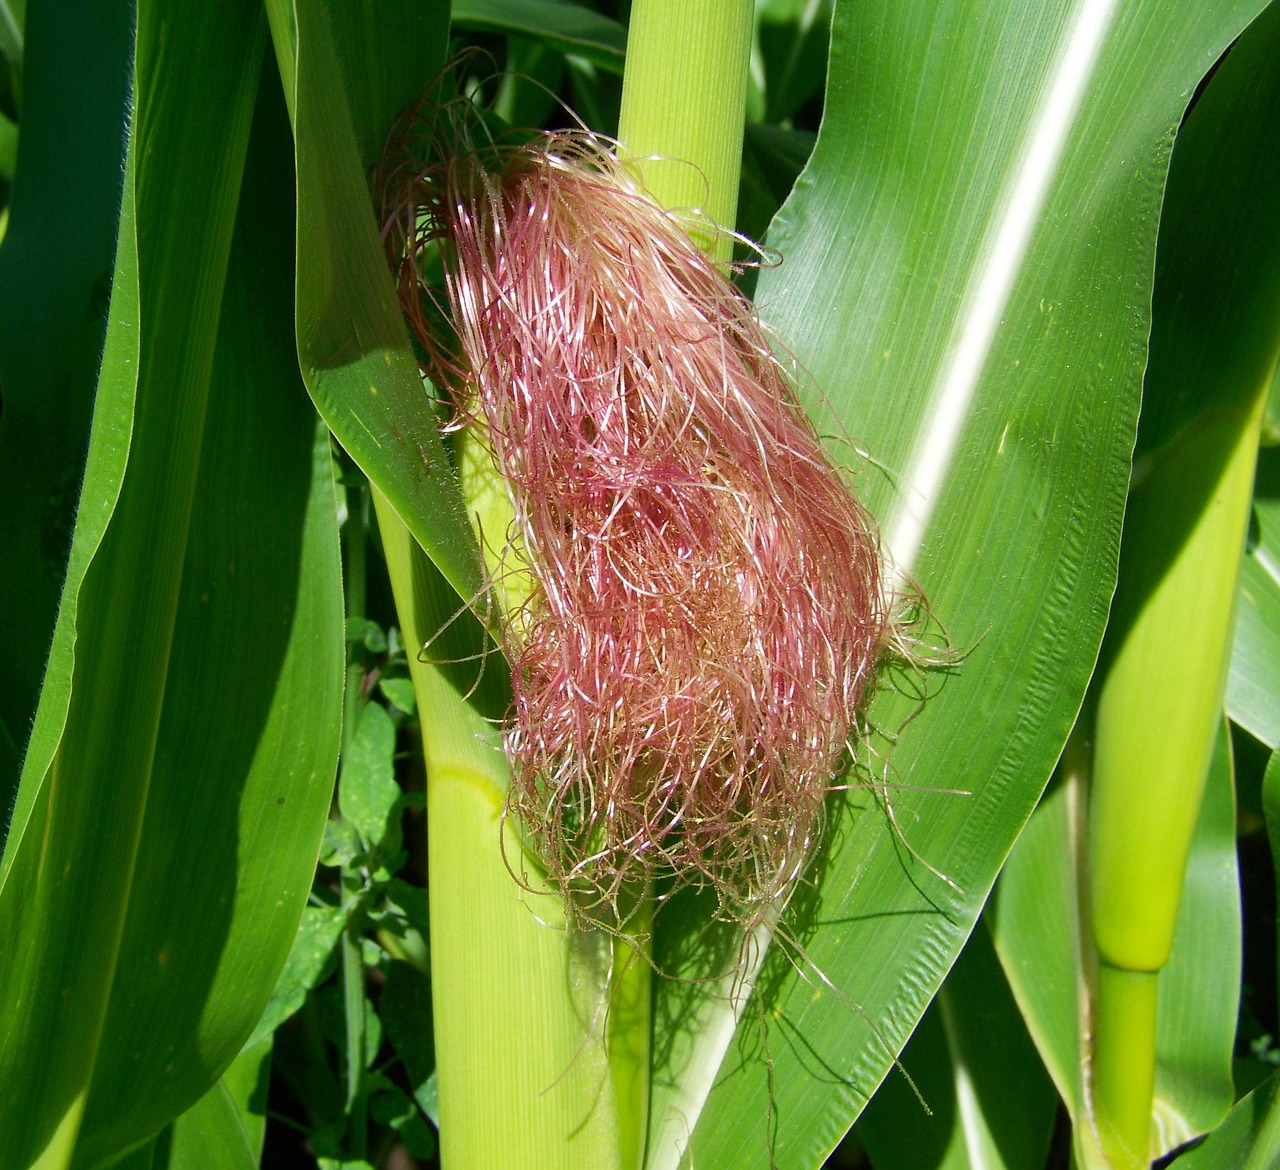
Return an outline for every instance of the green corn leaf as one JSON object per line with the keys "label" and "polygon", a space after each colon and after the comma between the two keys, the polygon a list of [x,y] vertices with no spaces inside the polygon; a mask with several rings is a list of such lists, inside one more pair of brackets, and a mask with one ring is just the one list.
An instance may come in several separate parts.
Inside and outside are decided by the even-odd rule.
{"label": "green corn leaf", "polygon": [[[423,90],[441,64],[447,35],[448,3],[388,4],[378,9],[377,36],[366,33],[372,15],[331,1],[294,6],[286,0],[269,0],[267,8],[294,129],[298,177],[298,354],[313,402],[337,439],[381,492],[463,598],[477,596],[481,586],[480,557],[410,346],[372,208],[367,170],[377,161],[397,113]],[[375,58],[343,57],[367,49]]]}
{"label": "green corn leaf", "polygon": [[[992,945],[990,932],[979,925],[901,1055],[904,1072],[891,1072],[860,1118],[857,1128],[876,1170],[1043,1170],[1059,1099],[1021,1020]],[[916,1097],[905,1077],[910,1076],[923,1101]]]}
{"label": "green corn leaf", "polygon": [[1280,865],[1275,862],[1280,856],[1280,751],[1273,751],[1268,762],[1264,775],[1262,787],[1262,805],[1275,872],[1277,894],[1280,895]]}
{"label": "green corn leaf", "polygon": [[[154,52],[159,12],[139,13],[133,128],[110,324],[82,498],[86,523],[73,542],[60,619],[0,875],[0,932],[6,957],[0,1047],[10,1115],[0,1129],[0,1164],[25,1166],[42,1153],[49,1166],[66,1165],[76,1140],[97,1055],[134,866],[172,643],[184,547],[189,528],[222,286],[258,68],[252,46],[261,42],[256,15],[221,13],[217,32],[201,29],[196,19],[181,21],[171,44],[190,54],[187,77],[205,82],[198,109],[208,118],[200,173],[167,170],[182,156],[183,119],[195,104],[155,100],[161,81]],[[146,306],[138,303],[142,287],[160,295]],[[134,215],[160,232],[150,237],[134,223]],[[57,870],[41,864],[46,853],[58,859]]]}
{"label": "green corn leaf", "polygon": [[[338,747],[343,649],[336,518],[330,440],[316,422],[298,375],[291,340],[289,150],[287,122],[275,75],[268,70],[258,108],[223,304],[202,464],[134,890],[82,1145],[111,1151],[135,1128],[145,1131],[185,1107],[238,1051],[258,1019],[287,956],[308,892],[331,794]],[[136,1060],[144,1037],[152,1040],[153,1060]],[[168,1033],[174,1052],[153,1045],[158,1029]]]}
{"label": "green corn leaf", "polygon": [[[810,912],[798,909],[790,929],[804,949],[792,972],[780,958],[761,1004],[735,1020],[728,986],[703,996],[677,977],[697,972],[698,957],[680,953],[696,908],[672,909],[658,923],[657,962],[676,976],[658,987],[657,1018],[684,1024],[655,1073],[649,1165],[668,1170],[688,1143],[690,1165],[769,1165],[770,1116],[778,1165],[813,1166],[833,1147],[881,1079],[956,955],[1059,755],[1095,661],[1112,588],[1143,366],[1156,230],[1171,138],[1197,82],[1261,4],[1245,2],[1193,8],[1163,0],[1121,6],[1101,0],[1060,8],[990,3],[836,7],[825,119],[814,154],[768,236],[785,263],[761,274],[756,301],[826,403],[827,427],[870,453],[859,487],[882,522],[888,550],[918,582],[962,657],[916,719],[912,695],[884,693],[871,717],[896,743],[880,743],[877,767],[887,767],[896,829],[870,794],[854,791],[834,808],[826,855],[817,865]],[[770,1060],[744,1059],[766,1042]],[[780,1021],[761,1037],[761,1018]]]}
{"label": "green corn leaf", "polygon": [[794,114],[802,104],[818,96],[821,91],[831,18],[832,0],[769,0],[757,5],[756,48],[761,62],[765,103],[764,118],[770,123],[784,122]]}
{"label": "green corn leaf", "polygon": [[1226,1120],[1197,1147],[1178,1158],[1174,1164],[1181,1170],[1269,1170],[1280,1163],[1280,1075],[1273,1076],[1234,1105]]}
{"label": "green corn leaf", "polygon": [[5,859],[0,921],[6,955],[0,1023],[7,1100],[0,1121],[0,1164],[24,1168],[43,1150],[46,1166],[95,1167],[151,1136],[207,1093],[252,1031],[287,955],[310,884],[336,763],[343,657],[331,454],[300,384],[292,345],[288,128],[275,79],[267,74],[241,191],[266,27],[254,5],[216,11],[156,3],[139,10],[132,136],[111,313],[80,510],[55,641]]}
{"label": "green corn leaf", "polygon": [[274,989],[247,1045],[251,1047],[267,1037],[302,1006],[308,992],[318,986],[332,970],[338,945],[345,923],[345,916],[339,906],[317,905],[304,908],[292,946]]}
{"label": "green corn leaf", "polygon": [[587,7],[558,0],[453,0],[452,21],[457,28],[516,34],[536,38],[564,53],[572,53],[611,72],[621,73],[625,54],[626,30],[623,25]]}
{"label": "green corn leaf", "polygon": [[[269,1039],[245,1048],[214,1086],[158,1136],[148,1153],[151,1161],[139,1165],[138,1170],[256,1170],[262,1155],[266,1122],[266,1092],[270,1069],[271,1045]],[[129,1170],[129,1163],[125,1163],[121,1170]]]}

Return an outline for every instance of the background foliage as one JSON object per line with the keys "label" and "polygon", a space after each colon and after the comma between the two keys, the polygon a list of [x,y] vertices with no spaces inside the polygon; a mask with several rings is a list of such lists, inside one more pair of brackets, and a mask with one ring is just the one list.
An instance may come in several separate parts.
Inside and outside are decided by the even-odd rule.
{"label": "background foliage", "polygon": [[[444,690],[423,710],[383,558],[394,560],[380,499],[430,555],[429,602],[447,616],[480,582],[475,545],[395,301],[370,207],[368,177],[392,118],[460,44],[481,44],[507,72],[477,94],[515,126],[564,120],[556,95],[603,133],[616,132],[627,12],[546,0],[298,4],[196,6],[153,0],[109,12],[80,0],[0,0],[0,173],[7,201],[0,255],[0,450],[6,607],[0,607],[0,786],[8,816],[0,891],[0,1166],[412,1166],[437,1158],[438,1101],[430,999],[450,939],[428,922],[423,741],[501,707],[501,695]],[[802,391],[883,527],[885,543],[959,653],[951,667],[886,684],[869,714],[877,733],[831,802],[829,840],[746,994],[714,976],[740,942],[708,935],[697,895],[680,897],[657,918],[651,1098],[646,1166],[1062,1166],[1069,1127],[1089,1123],[1079,1072],[1088,951],[1079,898],[1084,767],[1069,755],[1041,800],[1086,695],[1108,619],[1134,453],[1156,460],[1239,385],[1271,378],[1280,339],[1273,127],[1280,20],[1270,9],[1231,53],[1257,61],[1210,156],[1178,131],[1202,81],[1264,3],[962,1],[909,5],[764,0],[757,8],[738,226],[784,258],[741,279],[796,362]],[[1269,1165],[1277,1144],[1274,880],[1265,835],[1280,833],[1280,470],[1273,447],[1262,454],[1243,569],[1224,722],[1192,848],[1173,959],[1162,975],[1156,1103],[1160,1152],[1212,1130],[1187,1166]]]}

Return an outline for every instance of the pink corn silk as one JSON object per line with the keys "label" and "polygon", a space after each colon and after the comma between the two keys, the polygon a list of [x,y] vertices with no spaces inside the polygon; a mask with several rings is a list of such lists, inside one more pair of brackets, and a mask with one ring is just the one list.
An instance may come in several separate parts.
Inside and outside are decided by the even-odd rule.
{"label": "pink corn silk", "polygon": [[[615,907],[623,883],[673,877],[672,885],[710,885],[725,913],[746,920],[792,887],[818,836],[823,799],[851,734],[889,626],[875,525],[829,460],[750,304],[688,237],[679,220],[652,202],[600,141],[584,133],[556,133],[528,145],[459,155],[416,169],[402,204],[415,224],[402,291],[428,357],[428,373],[481,415],[515,505],[515,523],[506,540],[534,581],[520,621],[508,623],[515,703],[505,739],[513,773],[510,804],[554,882],[573,891],[584,914]],[[447,312],[457,339],[438,336],[421,311],[414,256],[428,239],[444,243]]]}

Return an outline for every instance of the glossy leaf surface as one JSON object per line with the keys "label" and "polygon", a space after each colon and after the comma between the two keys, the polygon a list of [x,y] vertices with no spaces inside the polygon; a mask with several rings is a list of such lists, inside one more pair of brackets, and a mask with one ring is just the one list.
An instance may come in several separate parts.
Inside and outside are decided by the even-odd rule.
{"label": "glossy leaf surface", "polygon": [[[749,1007],[737,1032],[726,998],[693,1001],[687,983],[662,984],[657,1014],[685,1029],[655,1079],[649,1163],[666,1168],[693,1128],[689,1164],[769,1165],[769,1110],[776,1108],[775,1158],[781,1166],[816,1166],[871,1095],[955,956],[1062,748],[1095,660],[1111,591],[1144,359],[1155,236],[1172,135],[1198,79],[1260,5],[1249,2],[1195,10],[1157,0],[1125,6],[1088,0],[1062,9],[1020,3],[836,8],[825,120],[814,155],[768,236],[786,261],[761,275],[756,301],[825,403],[825,429],[852,436],[872,461],[858,485],[882,522],[888,551],[918,582],[961,655],[913,723],[914,697],[886,692],[871,710],[875,725],[896,738],[888,764],[897,832],[870,794],[854,791],[834,809],[829,844],[790,929],[822,976],[766,971],[764,1017],[781,1021],[760,1041],[760,1007]],[[696,959],[662,947],[690,926],[676,911],[659,923],[659,961],[679,975],[694,972]],[[768,1042],[773,1084],[762,1061],[748,1058]]]}
{"label": "glossy leaf surface", "polygon": [[[448,19],[448,3],[389,4],[379,11],[378,36],[361,35],[369,16],[330,1],[293,5],[284,0],[268,0],[268,15],[294,128],[297,187],[298,270],[297,339],[299,359],[315,405],[339,442],[386,496],[411,532],[463,598],[476,596],[481,583],[479,554],[427,392],[420,378],[379,235],[368,177],[397,115],[430,81],[442,63]],[[345,62],[343,54],[366,50],[374,56]]]}

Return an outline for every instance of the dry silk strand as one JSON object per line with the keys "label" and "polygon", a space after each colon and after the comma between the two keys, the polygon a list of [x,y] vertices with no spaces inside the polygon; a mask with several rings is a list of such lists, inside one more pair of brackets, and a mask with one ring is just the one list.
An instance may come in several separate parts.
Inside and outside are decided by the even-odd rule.
{"label": "dry silk strand", "polygon": [[[412,126],[392,144],[401,156],[381,169],[387,239],[429,377],[452,395],[456,426],[486,441],[515,515],[508,532],[482,532],[508,604],[503,636],[515,696],[504,739],[513,771],[508,810],[523,824],[529,847],[583,922],[616,922],[622,890],[629,883],[711,887],[725,916],[750,925],[790,892],[819,836],[823,801],[851,737],[891,626],[875,525],[826,454],[750,304],[690,239],[682,220],[653,203],[603,140],[584,131],[548,133],[520,143],[441,148],[411,160]],[[443,264],[443,289],[423,284],[436,250]]]}

